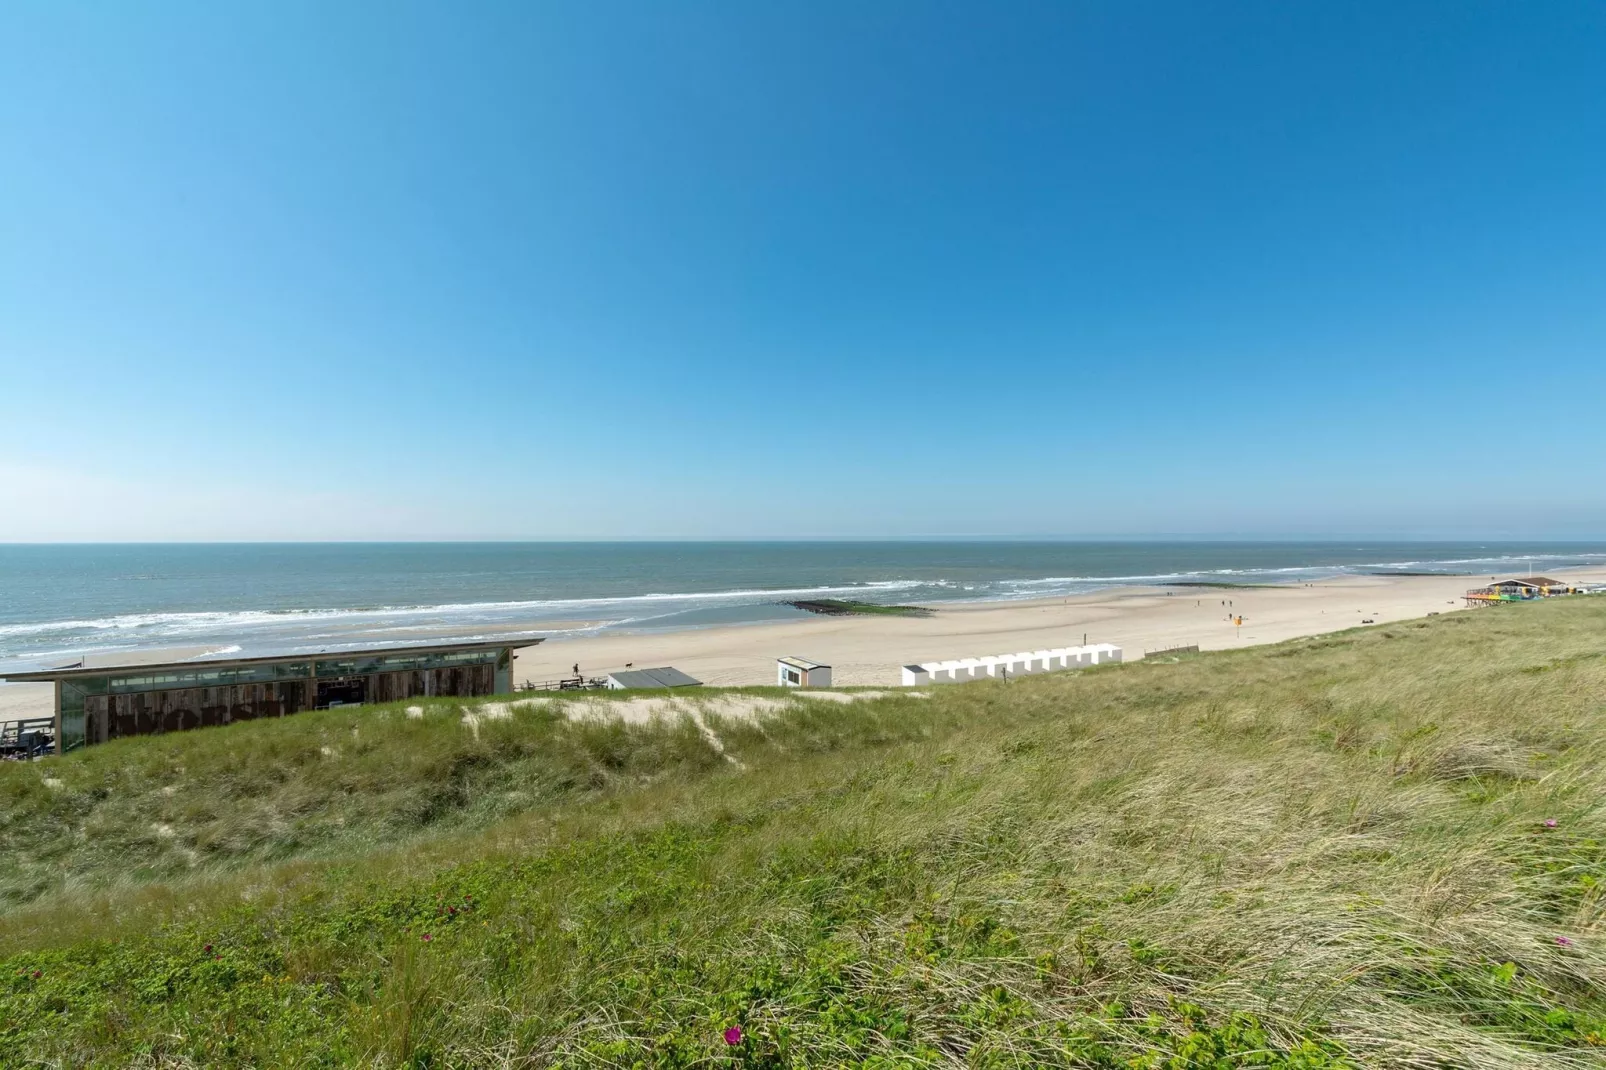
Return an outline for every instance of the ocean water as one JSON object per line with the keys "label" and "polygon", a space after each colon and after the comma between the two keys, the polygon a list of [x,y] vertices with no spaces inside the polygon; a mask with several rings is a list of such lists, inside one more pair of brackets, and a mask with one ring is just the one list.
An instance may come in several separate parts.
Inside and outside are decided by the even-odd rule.
{"label": "ocean water", "polygon": [[812,541],[799,542],[105,545],[0,545],[0,672],[153,648],[187,648],[196,656],[252,655],[530,632],[558,636],[613,630],[665,630],[799,617],[784,601],[823,596],[901,603],[1053,597],[1124,584],[1178,582],[1295,583],[1347,573],[1414,571],[1482,576],[1606,562],[1606,543],[1456,543]]}

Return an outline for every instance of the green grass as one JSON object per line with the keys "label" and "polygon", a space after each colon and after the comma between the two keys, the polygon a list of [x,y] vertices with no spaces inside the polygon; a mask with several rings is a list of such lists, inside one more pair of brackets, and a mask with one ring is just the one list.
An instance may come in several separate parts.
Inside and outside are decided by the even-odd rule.
{"label": "green grass", "polygon": [[396,708],[341,710],[111,744],[42,763],[2,768],[5,909],[0,921],[0,1066],[592,1066],[1565,1067],[1606,1065],[1601,913],[1606,871],[1606,600],[1579,599],[1481,610],[1182,660],[947,687],[842,706],[764,691],[789,705],[754,724],[718,715],[719,691],[695,697],[723,753],[694,724],[574,724],[549,705],[468,729],[447,702],[412,720]]}

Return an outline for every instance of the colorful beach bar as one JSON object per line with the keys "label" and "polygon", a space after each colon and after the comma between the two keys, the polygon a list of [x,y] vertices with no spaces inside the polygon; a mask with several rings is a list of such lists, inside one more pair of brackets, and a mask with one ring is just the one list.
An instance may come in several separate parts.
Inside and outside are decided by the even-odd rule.
{"label": "colorful beach bar", "polygon": [[540,637],[320,652],[307,654],[120,666],[74,666],[6,674],[8,682],[46,682],[54,684],[53,751],[57,753],[132,736],[149,735],[293,714],[306,710],[425,697],[474,697],[511,692],[514,650],[541,642]]}
{"label": "colorful beach bar", "polygon": [[1578,593],[1578,588],[1563,581],[1543,576],[1525,577],[1496,582],[1488,586],[1467,591],[1464,597],[1469,607],[1524,601]]}

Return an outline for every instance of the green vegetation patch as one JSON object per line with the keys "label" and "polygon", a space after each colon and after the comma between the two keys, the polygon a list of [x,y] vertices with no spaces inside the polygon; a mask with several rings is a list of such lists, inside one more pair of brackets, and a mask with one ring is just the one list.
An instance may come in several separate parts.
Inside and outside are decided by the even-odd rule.
{"label": "green vegetation patch", "polygon": [[785,603],[795,608],[822,615],[876,615],[918,617],[932,616],[934,610],[927,607],[908,605],[891,605],[850,600],[828,599],[789,601]]}

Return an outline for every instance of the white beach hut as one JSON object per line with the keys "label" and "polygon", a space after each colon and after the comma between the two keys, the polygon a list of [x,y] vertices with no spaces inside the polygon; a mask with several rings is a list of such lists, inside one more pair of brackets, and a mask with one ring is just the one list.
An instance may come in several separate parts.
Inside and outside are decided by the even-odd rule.
{"label": "white beach hut", "polygon": [[780,687],[831,687],[831,666],[813,662],[809,660],[793,656],[785,656],[777,660],[777,682]]}

